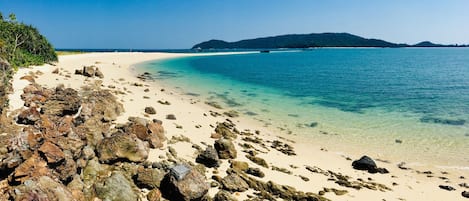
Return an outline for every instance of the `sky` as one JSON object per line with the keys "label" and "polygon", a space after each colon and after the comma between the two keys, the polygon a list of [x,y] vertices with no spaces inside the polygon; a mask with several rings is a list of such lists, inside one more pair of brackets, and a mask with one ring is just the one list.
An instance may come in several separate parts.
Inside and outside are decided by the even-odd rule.
{"label": "sky", "polygon": [[47,37],[56,48],[91,48],[178,49],[190,48],[197,43],[212,39],[235,41],[251,38],[297,33],[347,32],[367,38],[375,38],[397,43],[413,44],[427,40],[437,43],[448,44],[469,44],[469,0],[425,0],[420,1],[398,0],[203,0],[49,0],[0,0],[0,11],[5,17],[10,13],[15,13],[18,20],[35,26]]}

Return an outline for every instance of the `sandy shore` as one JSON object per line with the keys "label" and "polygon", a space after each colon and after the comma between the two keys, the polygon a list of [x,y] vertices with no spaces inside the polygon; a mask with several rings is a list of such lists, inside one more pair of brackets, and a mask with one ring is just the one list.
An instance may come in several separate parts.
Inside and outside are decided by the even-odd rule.
{"label": "sandy shore", "polygon": [[[249,143],[261,152],[257,156],[266,160],[270,168],[261,167],[245,157],[246,153],[240,151],[244,149],[239,144],[248,143],[239,136],[234,142],[238,151],[237,160],[248,162],[250,167],[258,167],[266,176],[259,180],[266,181],[272,180],[280,184],[292,186],[299,190],[317,193],[325,188],[331,188],[348,191],[343,195],[337,195],[332,192],[327,192],[323,195],[332,200],[464,200],[460,193],[469,189],[458,185],[462,183],[469,183],[469,170],[452,170],[447,172],[431,167],[421,167],[417,165],[404,169],[397,166],[400,161],[391,161],[377,160],[372,153],[367,154],[374,159],[379,167],[386,168],[391,173],[385,174],[373,174],[363,171],[352,169],[352,161],[362,157],[351,153],[338,153],[333,150],[326,150],[320,144],[302,143],[301,139],[278,135],[275,129],[263,127],[261,124],[246,117],[230,118],[239,131],[248,130],[252,132],[259,131],[259,137],[262,143],[268,145],[275,140],[292,145],[296,155],[287,155],[268,146],[263,147],[258,143]],[[21,69],[16,73],[13,81],[14,93],[10,95],[10,112],[21,108],[23,104],[20,97],[22,89],[29,83],[19,78],[32,72],[40,71],[44,73],[36,78],[36,82],[44,86],[51,87],[63,84],[67,87],[78,89],[85,84],[101,80],[103,88],[108,88],[125,92],[116,96],[124,106],[126,112],[117,119],[117,123],[124,123],[130,116],[137,116],[162,120],[166,133],[166,137],[170,139],[174,136],[187,136],[192,143],[179,142],[172,144],[165,143],[164,148],[152,150],[149,159],[151,161],[158,161],[160,157],[165,155],[168,147],[173,147],[177,152],[179,157],[195,162],[196,154],[192,147],[193,143],[205,148],[205,144],[213,144],[215,140],[211,136],[217,123],[225,122],[228,117],[223,115],[219,116],[210,116],[210,110],[222,114],[224,110],[213,108],[207,105],[196,97],[185,96],[170,88],[164,88],[156,82],[143,82],[135,76],[134,64],[151,60],[190,56],[190,54],[162,53],[88,53],[83,54],[60,56],[59,61],[55,66],[48,65],[26,69]],[[349,176],[351,181],[364,182],[372,182],[384,185],[391,190],[377,190],[365,188],[358,190],[340,185],[330,180],[331,172]],[[95,64],[101,70],[104,75],[103,79],[74,75],[74,70]],[[224,176],[229,164],[225,159],[218,170],[219,176]],[[145,114],[144,110],[148,105],[156,108],[156,114],[152,115]],[[439,185],[448,185],[454,187],[455,191],[440,190]],[[235,195],[241,200],[253,192],[248,191]],[[273,167],[285,168],[289,173],[271,169]],[[165,119],[168,114],[176,115],[176,120]],[[212,168],[206,174],[209,181],[212,174]],[[305,167],[317,167],[314,173]],[[56,68],[60,69],[58,75],[51,72]],[[216,188],[210,188],[210,194],[216,193]],[[162,104],[157,101],[163,102],[168,101],[170,105]],[[424,171],[431,171],[431,174],[425,174]]]}

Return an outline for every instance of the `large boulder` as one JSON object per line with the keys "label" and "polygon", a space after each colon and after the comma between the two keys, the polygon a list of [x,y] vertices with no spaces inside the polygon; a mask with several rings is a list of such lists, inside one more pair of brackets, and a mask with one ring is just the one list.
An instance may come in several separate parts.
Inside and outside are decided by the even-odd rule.
{"label": "large boulder", "polygon": [[353,168],[359,170],[365,170],[369,172],[370,173],[388,173],[388,170],[384,168],[378,168],[375,162],[369,157],[365,155],[366,156],[363,156],[358,160],[353,161],[352,164]]}
{"label": "large boulder", "polygon": [[136,177],[135,179],[137,186],[144,188],[152,189],[159,188],[162,181],[165,175],[165,174],[160,171],[161,170],[150,168],[146,168],[140,167],[137,171]]}
{"label": "large boulder", "polygon": [[102,200],[123,201],[138,201],[138,196],[134,189],[135,187],[131,181],[125,177],[123,173],[117,171],[113,172],[111,176],[105,179],[103,183],[96,183],[95,186],[96,196]]}
{"label": "large boulder", "polygon": [[62,184],[46,176],[42,176],[34,179],[27,180],[20,185],[15,188],[12,192],[13,198],[15,200],[23,200],[56,201],[75,200],[71,192]]}
{"label": "large boulder", "polygon": [[192,169],[184,165],[178,165],[170,169],[170,171],[165,177],[162,182],[161,189],[160,189],[166,199],[178,201],[200,200],[208,193],[209,185],[205,181],[205,176],[195,169]]}
{"label": "large boulder", "polygon": [[126,132],[131,133],[135,135],[141,140],[146,141],[150,144],[151,148],[159,148],[163,147],[163,143],[166,139],[164,133],[164,129],[161,123],[162,122],[157,121],[151,122],[143,121],[142,119],[138,118],[134,118],[132,123],[126,127]]}
{"label": "large boulder", "polygon": [[237,152],[233,143],[231,140],[222,138],[223,139],[216,140],[214,146],[217,151],[218,155],[220,159],[235,159],[237,156]]}
{"label": "large boulder", "polygon": [[124,133],[116,133],[109,137],[103,139],[98,145],[96,149],[100,160],[102,162],[108,163],[117,160],[121,159],[130,161],[135,162],[144,162],[148,157],[149,148],[145,146],[144,142],[139,139],[133,135],[129,135]]}
{"label": "large boulder", "polygon": [[217,151],[211,146],[208,146],[204,151],[197,156],[196,161],[198,163],[200,163],[210,168],[213,167],[218,167],[220,166],[220,162]]}
{"label": "large boulder", "polygon": [[244,180],[236,173],[232,173],[228,175],[221,180],[221,184],[223,185],[223,189],[233,192],[243,192],[249,189],[249,187],[248,183]]}
{"label": "large boulder", "polygon": [[77,91],[71,88],[65,88],[62,86],[60,86],[55,89],[55,93],[45,102],[43,107],[41,107],[41,113],[51,116],[57,116],[74,115],[78,112],[81,105],[81,99],[79,96]]}

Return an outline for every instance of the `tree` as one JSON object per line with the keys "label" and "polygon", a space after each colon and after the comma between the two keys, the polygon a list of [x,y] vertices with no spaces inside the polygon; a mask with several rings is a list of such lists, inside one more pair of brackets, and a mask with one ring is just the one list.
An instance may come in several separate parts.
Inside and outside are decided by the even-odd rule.
{"label": "tree", "polygon": [[0,11],[0,21],[1,21],[5,20],[3,19],[3,15]]}
{"label": "tree", "polygon": [[16,15],[14,13],[10,13],[9,15],[9,19],[11,22],[15,22],[16,20]]}

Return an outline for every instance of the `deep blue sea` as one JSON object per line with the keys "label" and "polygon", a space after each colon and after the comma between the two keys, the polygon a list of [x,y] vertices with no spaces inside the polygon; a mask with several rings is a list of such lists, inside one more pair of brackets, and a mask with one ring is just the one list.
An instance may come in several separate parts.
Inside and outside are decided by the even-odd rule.
{"label": "deep blue sea", "polygon": [[287,134],[309,136],[312,140],[327,144],[333,149],[340,150],[352,149],[359,152],[373,151],[391,157],[405,153],[410,161],[419,158],[437,159],[442,163],[469,167],[469,97],[469,48],[325,48],[311,50],[212,56],[195,56],[149,62],[141,64],[139,70],[151,72],[156,79],[164,82],[204,101],[215,101],[226,107],[261,121],[266,125],[284,130]]}

